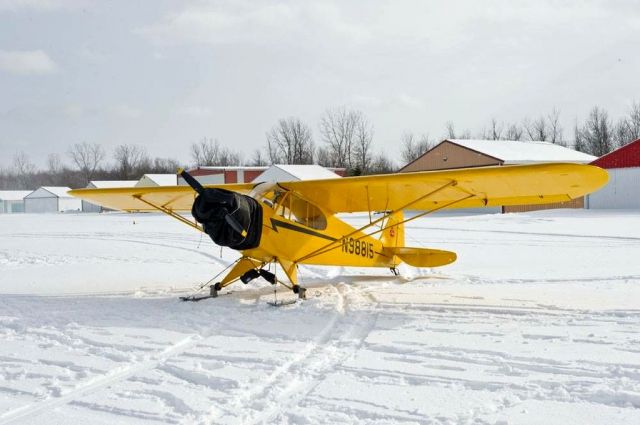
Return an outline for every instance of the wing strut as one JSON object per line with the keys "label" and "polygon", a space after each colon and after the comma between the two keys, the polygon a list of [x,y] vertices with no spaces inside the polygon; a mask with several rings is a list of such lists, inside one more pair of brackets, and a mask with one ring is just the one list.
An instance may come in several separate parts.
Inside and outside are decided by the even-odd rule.
{"label": "wing strut", "polygon": [[[305,260],[325,253],[341,246],[342,239],[348,238],[376,224],[381,222],[393,214],[409,208],[413,205],[430,197],[447,188],[456,186],[457,182],[453,180],[428,193],[417,198],[401,207],[389,212],[381,217],[359,228],[337,240],[330,243],[294,261],[296,263],[301,262]],[[470,194],[462,198],[440,206],[434,209],[426,211],[422,213],[398,223],[394,223],[394,225],[403,224],[407,222],[431,213],[447,207],[472,197],[476,195]],[[363,239],[364,237],[377,234],[387,229],[388,228],[383,226],[382,228],[370,234],[362,236],[356,239],[357,240]]]}
{"label": "wing strut", "polygon": [[142,198],[142,195],[134,195],[135,198],[157,210],[162,212],[195,229],[199,231],[203,231],[202,227],[196,223],[193,222],[176,213],[176,212],[167,208],[166,207],[154,204]]}

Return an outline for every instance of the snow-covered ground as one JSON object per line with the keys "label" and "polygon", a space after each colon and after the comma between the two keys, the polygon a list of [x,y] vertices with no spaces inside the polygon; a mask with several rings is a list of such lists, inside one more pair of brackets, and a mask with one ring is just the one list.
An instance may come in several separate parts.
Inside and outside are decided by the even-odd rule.
{"label": "snow-covered ground", "polygon": [[[0,424],[228,423],[241,424],[268,423],[311,424],[331,423],[640,424],[640,212],[561,211],[514,215],[441,216],[419,219],[407,226],[407,245],[456,250],[459,261],[447,267],[431,270],[402,269],[404,278],[394,278],[387,270],[302,267],[302,281],[309,289],[309,300],[280,308],[271,307],[272,289],[265,282],[230,286],[230,294],[197,303],[181,303],[176,298],[207,280],[237,257],[232,250],[222,250],[184,225],[159,215],[0,215]],[[293,297],[280,291],[279,298]]]}

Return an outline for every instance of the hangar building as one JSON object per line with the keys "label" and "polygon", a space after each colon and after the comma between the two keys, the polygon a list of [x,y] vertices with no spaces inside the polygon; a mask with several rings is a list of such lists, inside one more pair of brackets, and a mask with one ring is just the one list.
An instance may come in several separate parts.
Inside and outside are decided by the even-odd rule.
{"label": "hangar building", "polygon": [[[216,184],[239,183],[246,183],[251,182],[270,167],[264,166],[199,166],[187,171],[202,184]],[[179,186],[188,184],[179,176],[178,181]]]}
{"label": "hangar building", "polygon": [[586,207],[590,209],[640,209],[640,139],[639,139],[603,156],[591,163],[607,170],[609,174],[609,181],[607,185],[595,193],[586,196]]}
{"label": "hangar building", "polygon": [[176,174],[144,174],[136,183],[133,187],[144,187],[167,186],[176,186],[178,183]]}
{"label": "hangar building", "polygon": [[13,213],[24,212],[24,198],[32,191],[0,191],[0,213]]}
{"label": "hangar building", "polygon": [[[419,157],[402,168],[398,172],[411,172],[490,166],[514,165],[555,162],[586,163],[592,162],[596,157],[555,144],[542,141],[525,142],[521,141],[489,140],[472,140],[446,139]],[[518,212],[554,208],[583,208],[585,199],[581,197],[568,202],[539,205],[527,205],[503,207],[502,212]]]}
{"label": "hangar building", "polygon": [[70,196],[67,192],[72,189],[68,187],[41,187],[24,197],[24,209],[26,213],[49,213],[62,212],[81,211],[82,206],[81,199]]}
{"label": "hangar building", "polygon": [[[345,175],[347,171],[343,168],[327,168],[316,165],[274,165],[270,166],[200,166],[187,171],[198,180],[202,184],[218,184],[241,183],[249,183],[255,181],[265,181],[262,176],[266,173],[266,178],[271,179],[276,178],[280,181],[285,181],[287,178],[291,180],[299,180],[302,178],[296,177],[296,172],[291,172],[296,166],[299,174],[306,167],[313,167],[305,169],[309,170],[313,169],[312,174],[324,173],[318,170],[330,170],[332,178]],[[185,181],[179,176],[178,181],[178,185],[186,185]]]}
{"label": "hangar building", "polygon": [[254,180],[257,182],[265,182],[269,181],[276,182],[280,182],[304,180],[309,180],[328,179],[341,177],[341,176],[327,168],[317,165],[273,165],[265,171]]}
{"label": "hangar building", "polygon": [[[99,180],[95,180],[88,183],[87,188],[109,188],[134,187],[138,181],[136,180],[125,180],[115,181]],[[105,210],[105,208],[101,206],[82,200],[82,212],[101,212]]]}

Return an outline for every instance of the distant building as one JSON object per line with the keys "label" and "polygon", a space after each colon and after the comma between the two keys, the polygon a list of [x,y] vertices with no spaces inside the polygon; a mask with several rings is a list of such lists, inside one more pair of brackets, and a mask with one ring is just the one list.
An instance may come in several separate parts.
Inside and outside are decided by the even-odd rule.
{"label": "distant building", "polygon": [[[555,144],[541,141],[524,142],[520,141],[490,140],[470,140],[446,139],[413,161],[403,167],[399,172],[431,171],[438,170],[490,166],[517,165],[540,163],[591,163],[596,157]],[[557,208],[584,208],[584,198],[580,197],[567,202],[537,205],[506,206],[502,208],[502,212],[518,212]],[[501,208],[484,209],[499,211]]]}
{"label": "distant building", "polygon": [[[248,183],[252,181],[270,167],[264,166],[198,166],[187,171],[202,184],[217,184],[240,183]],[[180,176],[178,179],[178,185],[188,185]]]}
{"label": "distant building", "polygon": [[[294,180],[300,180],[297,174],[302,173],[306,170],[306,177],[310,174],[330,176],[333,178],[344,176],[347,171],[343,168],[327,168],[316,165],[274,165],[270,166],[200,166],[187,171],[198,180],[202,184],[215,184],[246,183],[263,181],[263,174],[269,172],[265,175],[267,179],[276,178],[275,176],[282,181],[287,178]],[[185,181],[179,177],[178,182],[179,185],[186,185]],[[327,171],[332,174],[326,174]]]}
{"label": "distant building", "polygon": [[19,213],[24,212],[24,198],[32,191],[0,191],[0,213]]}
{"label": "distant building", "polygon": [[590,209],[640,209],[640,139],[639,139],[620,148],[593,161],[592,164],[598,166],[607,170],[609,174],[609,182],[602,188],[598,191],[586,196],[586,207]]}
{"label": "distant building", "polygon": [[306,180],[312,180],[338,178],[341,176],[327,168],[317,165],[272,165],[255,179],[255,182],[264,182],[268,181],[279,182]]}
{"label": "distant building", "polygon": [[66,187],[41,187],[24,197],[24,209],[26,213],[49,213],[62,212],[81,211],[82,206],[81,199],[70,196],[67,192],[72,189]]}
{"label": "distant building", "polygon": [[175,186],[178,184],[177,175],[175,174],[144,174],[133,187],[143,187],[166,186]]}
{"label": "distant building", "polygon": [[[96,180],[94,181],[90,181],[86,188],[110,188],[133,187],[139,182],[136,180],[116,180],[112,181],[100,180]],[[107,209],[101,206],[82,200],[82,212],[101,212],[109,209]]]}
{"label": "distant building", "polygon": [[490,140],[470,140],[446,139],[413,161],[403,167],[399,172],[406,172],[462,168],[503,165],[513,165],[554,162],[591,163],[596,157],[555,144],[541,141],[524,142],[520,141]]}

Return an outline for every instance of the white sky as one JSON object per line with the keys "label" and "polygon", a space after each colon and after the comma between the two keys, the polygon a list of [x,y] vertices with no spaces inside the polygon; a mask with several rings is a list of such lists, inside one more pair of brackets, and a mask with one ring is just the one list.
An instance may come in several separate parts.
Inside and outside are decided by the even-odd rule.
{"label": "white sky", "polygon": [[632,101],[640,99],[640,1],[564,1],[560,0],[518,1],[289,1],[177,1],[0,0],[0,166],[8,166],[14,154],[23,149],[42,167],[49,152],[65,153],[71,144],[84,141],[112,147],[122,143],[146,145],[150,154],[189,162],[189,145],[207,136],[250,156],[254,149],[264,146],[265,134],[281,117],[298,116],[310,124],[319,145],[318,120],[326,108],[344,106],[361,109],[375,126],[375,148],[397,155],[394,147],[404,131],[428,132],[434,140],[443,137],[448,119],[460,130],[480,131],[492,117],[511,122],[560,108],[566,138],[572,138],[576,118],[582,120],[593,105],[603,106],[614,119],[626,113]]}

